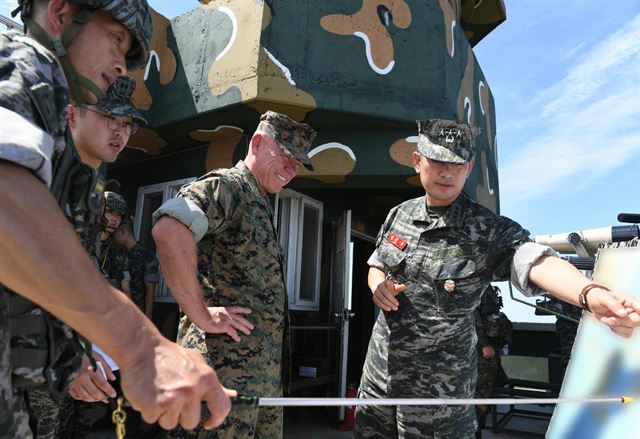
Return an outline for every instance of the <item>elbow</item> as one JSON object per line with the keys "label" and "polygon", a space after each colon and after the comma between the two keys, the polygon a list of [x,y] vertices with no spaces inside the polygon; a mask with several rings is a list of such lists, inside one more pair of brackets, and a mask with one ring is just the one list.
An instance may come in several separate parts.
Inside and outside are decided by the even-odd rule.
{"label": "elbow", "polygon": [[166,216],[162,216],[156,223],[152,228],[151,233],[157,248],[163,247],[167,242],[171,235],[171,230],[170,230],[172,226],[171,222],[171,218]]}

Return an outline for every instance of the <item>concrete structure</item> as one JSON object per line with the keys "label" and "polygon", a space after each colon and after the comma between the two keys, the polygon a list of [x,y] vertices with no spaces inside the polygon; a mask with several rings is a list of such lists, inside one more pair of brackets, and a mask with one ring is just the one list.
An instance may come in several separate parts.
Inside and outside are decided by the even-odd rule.
{"label": "concrete structure", "polygon": [[[231,166],[243,156],[260,114],[269,108],[310,124],[319,132],[311,152],[316,171],[303,171],[274,203],[281,242],[287,253],[287,279],[294,330],[295,389],[309,393],[344,394],[347,383],[358,380],[375,313],[366,284],[366,260],[373,248],[372,242],[388,210],[400,201],[423,193],[410,160],[417,141],[416,119],[441,118],[463,120],[482,129],[477,145],[476,166],[465,188],[468,194],[493,210],[499,210],[495,111],[491,91],[471,48],[506,18],[503,0],[426,0],[418,2],[399,0],[277,0],[221,0],[194,4],[194,10],[170,20],[154,12],[152,55],[145,71],[139,73],[134,101],[151,124],[134,136],[120,159],[108,169],[108,177],[119,181],[130,205],[136,206],[136,229],[143,244],[153,246],[149,233],[151,213],[183,184],[211,169]],[[155,319],[169,337],[175,333],[176,308],[164,286],[159,289]]]}

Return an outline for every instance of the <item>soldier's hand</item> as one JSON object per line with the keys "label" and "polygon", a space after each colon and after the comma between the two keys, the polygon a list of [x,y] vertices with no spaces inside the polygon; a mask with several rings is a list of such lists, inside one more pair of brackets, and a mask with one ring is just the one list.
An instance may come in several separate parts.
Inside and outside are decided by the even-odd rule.
{"label": "soldier's hand", "polygon": [[494,348],[490,345],[487,345],[482,347],[482,355],[484,359],[489,360],[495,357],[496,356],[496,352]]}
{"label": "soldier's hand", "polygon": [[594,288],[588,294],[587,300],[590,308],[594,316],[603,323],[609,326],[613,332],[623,337],[627,338],[631,337],[636,327],[640,326],[640,303],[629,296],[623,293],[615,291],[609,291],[599,288]]}
{"label": "soldier's hand", "polygon": [[399,303],[395,296],[405,290],[406,286],[403,284],[395,284],[390,280],[385,280],[379,283],[373,293],[373,302],[384,311],[397,311],[398,309]]}
{"label": "soldier's hand", "polygon": [[209,429],[220,425],[231,409],[231,397],[237,396],[236,392],[222,387],[214,371],[196,350],[183,348],[162,338],[148,353],[141,349],[137,361],[131,364],[121,364],[121,381],[124,394],[134,409],[140,412],[146,423],[158,423],[163,429],[172,429],[178,424],[187,429],[193,429],[201,419],[201,402],[206,402],[211,415],[204,421],[204,426]]}
{"label": "soldier's hand", "polygon": [[103,376],[102,371],[98,368],[94,371],[87,357],[83,355],[83,362],[80,371],[76,377],[72,382],[69,389],[69,393],[74,399],[89,402],[95,402],[99,401],[107,403],[109,397],[113,398],[117,395],[115,389],[108,383],[107,379],[111,381],[117,379],[109,366],[102,356],[95,352],[93,352],[94,359],[102,365],[106,376]]}
{"label": "soldier's hand", "polygon": [[252,311],[248,308],[237,306],[229,306],[227,307],[209,307],[208,309],[211,319],[207,322],[198,323],[198,326],[205,332],[219,334],[228,334],[234,341],[239,342],[240,340],[237,330],[248,335],[255,326],[241,315],[249,315]]}

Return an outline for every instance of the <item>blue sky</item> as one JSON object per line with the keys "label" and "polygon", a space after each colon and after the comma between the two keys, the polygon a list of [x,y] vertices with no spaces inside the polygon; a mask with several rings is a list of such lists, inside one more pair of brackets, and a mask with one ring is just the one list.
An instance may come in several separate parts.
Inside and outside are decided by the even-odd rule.
{"label": "blue sky", "polygon": [[[620,212],[640,212],[640,0],[505,0],[508,18],[474,49],[494,96],[497,111],[498,157],[502,213],[518,221],[535,235],[566,232],[617,224],[616,216]],[[200,5],[196,0],[151,0],[150,4],[169,19]],[[529,308],[506,300],[507,313],[516,321],[530,320],[532,314]],[[6,17],[16,1],[1,2],[0,10]]]}
{"label": "blue sky", "polygon": [[[544,1],[506,0],[507,20],[476,46],[474,50],[495,98],[497,115],[498,155],[502,214],[512,217],[531,231],[533,235],[566,232],[618,224],[615,216],[620,212],[640,212],[640,0],[606,0]],[[524,305],[507,303],[507,313],[516,321],[530,320],[531,312]]]}

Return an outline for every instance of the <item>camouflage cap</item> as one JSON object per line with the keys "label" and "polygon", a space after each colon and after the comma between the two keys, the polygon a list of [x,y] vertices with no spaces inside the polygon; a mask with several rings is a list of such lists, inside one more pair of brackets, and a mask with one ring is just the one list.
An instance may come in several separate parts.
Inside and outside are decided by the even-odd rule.
{"label": "camouflage cap", "polygon": [[121,76],[116,78],[116,82],[111,85],[95,105],[102,111],[107,114],[113,116],[128,116],[140,124],[147,125],[147,122],[135,107],[131,101],[131,95],[135,89],[136,83],[135,79]]}
{"label": "camouflage cap", "polygon": [[310,126],[304,123],[299,123],[282,114],[272,111],[268,111],[261,116],[256,133],[267,134],[272,136],[280,147],[287,155],[303,164],[310,171],[315,170],[308,154],[310,147],[317,134]]}
{"label": "camouflage cap", "polygon": [[430,120],[418,121],[418,129],[419,133],[418,144],[418,151],[424,156],[432,160],[443,162],[463,164],[469,162],[474,158],[475,152],[474,138],[480,133],[479,127],[472,127],[465,123],[439,119],[428,119]]}
{"label": "camouflage cap", "polygon": [[118,193],[110,191],[104,191],[105,204],[105,208],[110,211],[121,214],[122,216],[126,215],[127,207],[126,201],[122,195]]}

